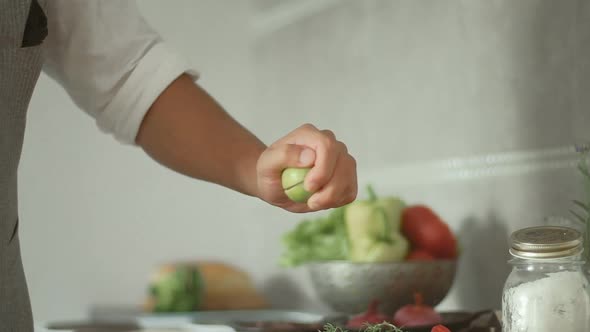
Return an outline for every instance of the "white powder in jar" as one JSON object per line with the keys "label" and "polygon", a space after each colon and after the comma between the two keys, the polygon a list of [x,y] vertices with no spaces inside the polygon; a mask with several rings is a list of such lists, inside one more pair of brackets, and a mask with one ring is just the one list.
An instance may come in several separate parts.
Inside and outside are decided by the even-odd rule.
{"label": "white powder in jar", "polygon": [[588,281],[582,273],[569,271],[547,273],[547,277],[530,282],[527,282],[506,290],[503,295],[503,332],[577,332],[590,331],[590,297],[588,293]]}

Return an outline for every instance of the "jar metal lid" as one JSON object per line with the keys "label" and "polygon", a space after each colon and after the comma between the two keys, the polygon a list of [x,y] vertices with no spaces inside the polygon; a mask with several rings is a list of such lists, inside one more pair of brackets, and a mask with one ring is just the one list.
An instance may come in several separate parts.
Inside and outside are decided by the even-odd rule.
{"label": "jar metal lid", "polygon": [[517,231],[512,234],[511,239],[512,244],[509,252],[514,256],[522,258],[538,259],[555,258],[562,258],[577,255],[583,251],[582,242],[582,234],[578,231],[572,228],[555,226],[540,226],[525,228]]}

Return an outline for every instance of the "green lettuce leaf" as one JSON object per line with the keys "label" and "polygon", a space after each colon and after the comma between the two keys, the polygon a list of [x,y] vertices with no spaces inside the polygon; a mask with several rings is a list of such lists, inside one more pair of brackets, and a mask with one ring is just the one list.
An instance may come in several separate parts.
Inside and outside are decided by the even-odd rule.
{"label": "green lettuce leaf", "polygon": [[332,210],[327,216],[314,219],[303,220],[295,228],[284,235],[283,240],[284,250],[280,262],[282,266],[289,267],[297,266],[305,263],[317,261],[340,260],[346,260],[348,256],[349,247],[344,216],[344,208],[338,208]]}

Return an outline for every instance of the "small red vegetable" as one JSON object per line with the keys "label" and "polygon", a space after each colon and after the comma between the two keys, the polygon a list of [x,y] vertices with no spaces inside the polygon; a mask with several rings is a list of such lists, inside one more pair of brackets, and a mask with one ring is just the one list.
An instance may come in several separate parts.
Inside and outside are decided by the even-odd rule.
{"label": "small red vegetable", "polygon": [[422,296],[419,292],[414,295],[414,304],[409,304],[402,307],[394,314],[393,321],[394,325],[402,327],[425,326],[438,324],[442,323],[442,318],[432,307],[423,304]]}
{"label": "small red vegetable", "polygon": [[411,261],[426,260],[426,261],[435,259],[435,257],[426,251],[421,249],[415,249],[410,252],[406,258],[406,260]]}
{"label": "small red vegetable", "polygon": [[435,325],[431,330],[431,332],[451,332],[448,328],[442,325]]}
{"label": "small red vegetable", "polygon": [[388,320],[388,317],[378,312],[379,300],[373,300],[369,305],[366,312],[359,315],[353,317],[348,321],[347,326],[349,328],[359,329],[363,328],[367,324],[377,324],[389,321]]}

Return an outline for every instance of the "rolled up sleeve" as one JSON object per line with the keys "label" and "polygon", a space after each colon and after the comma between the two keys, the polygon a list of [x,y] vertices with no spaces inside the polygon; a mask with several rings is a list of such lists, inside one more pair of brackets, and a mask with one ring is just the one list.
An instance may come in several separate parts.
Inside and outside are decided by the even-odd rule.
{"label": "rolled up sleeve", "polygon": [[154,101],[176,78],[185,73],[197,79],[198,73],[186,60],[169,47],[142,17],[134,0],[53,0],[47,2],[47,11],[49,34],[45,44],[45,61],[44,72],[62,86],[78,107],[93,117],[101,130],[114,136],[122,143],[135,144],[135,140],[143,119]]}

